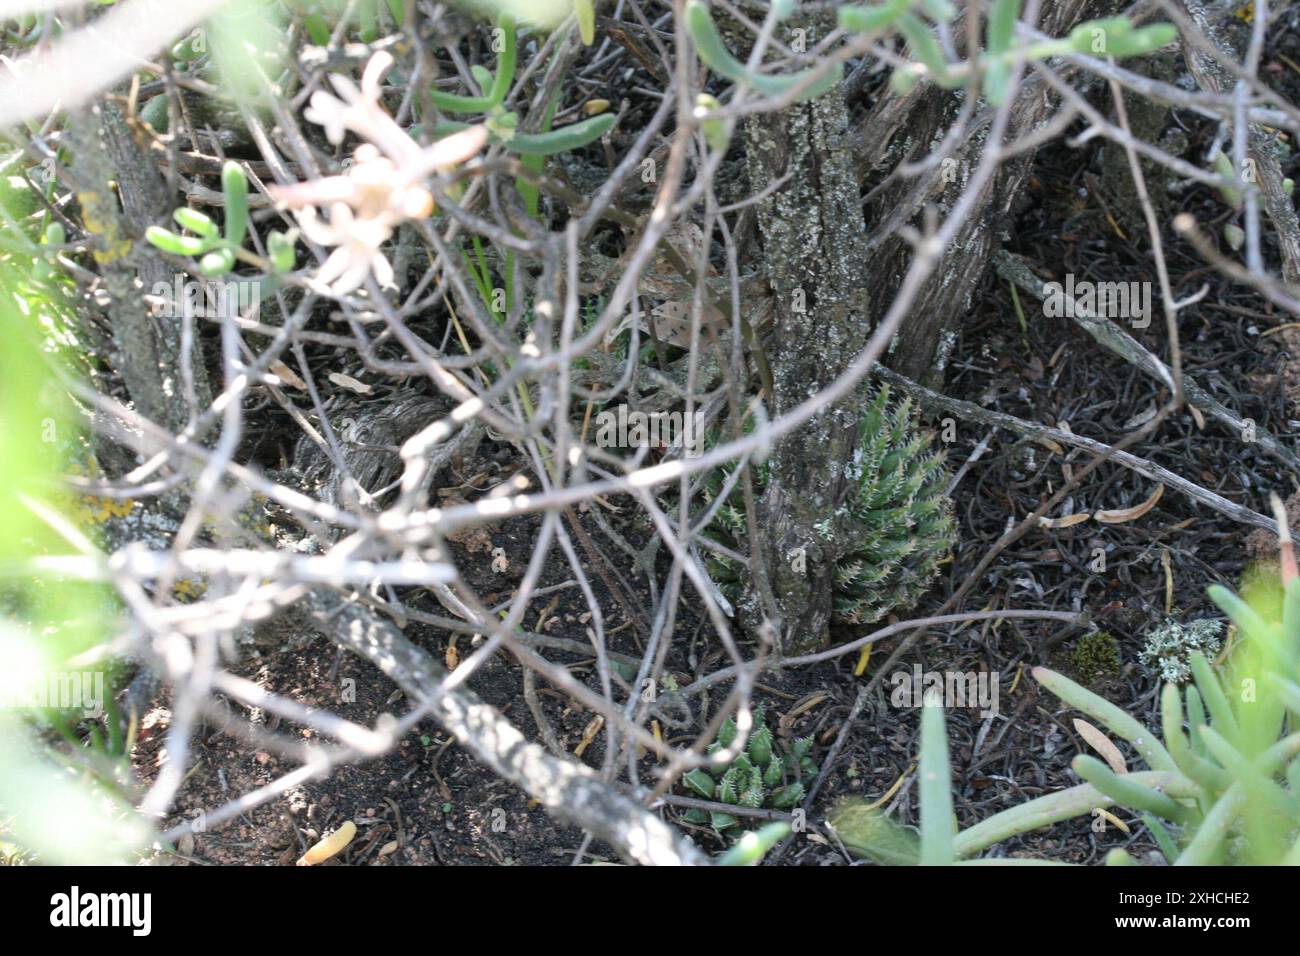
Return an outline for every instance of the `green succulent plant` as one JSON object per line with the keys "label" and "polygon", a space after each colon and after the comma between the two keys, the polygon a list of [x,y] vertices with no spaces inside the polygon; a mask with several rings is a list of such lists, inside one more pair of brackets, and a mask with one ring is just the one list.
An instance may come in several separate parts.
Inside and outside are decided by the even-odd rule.
{"label": "green succulent plant", "polygon": [[[1157,734],[1124,711],[1058,673],[1039,667],[1033,675],[1044,687],[1134,749],[1151,769],[1127,771],[1081,753],[1071,767],[1084,783],[1021,804],[958,832],[952,816],[948,751],[942,708],[928,701],[923,712],[918,780],[921,793],[919,850],[914,833],[860,801],[843,804],[827,820],[850,850],[881,863],[1048,863],[1024,859],[972,860],[983,849],[1020,833],[1117,806],[1138,812],[1167,861],[1180,865],[1247,864],[1300,864],[1300,580],[1292,576],[1283,588],[1255,586],[1246,601],[1219,585],[1209,589],[1210,598],[1237,624],[1241,638],[1231,660],[1217,671],[1199,650],[1188,655],[1193,683],[1183,689],[1172,681],[1165,684],[1161,699],[1162,736]],[[1135,862],[1124,849],[1115,849],[1107,856],[1107,864],[1126,865]]]}
{"label": "green succulent plant", "polygon": [[[246,175],[238,162],[226,161],[222,171],[222,180],[225,215],[224,230],[205,214],[189,207],[179,207],[173,211],[173,217],[180,226],[195,235],[177,234],[158,226],[149,227],[145,235],[146,240],[163,251],[182,256],[200,256],[199,269],[205,276],[216,277],[231,271],[248,232],[248,187]],[[279,272],[290,272],[295,266],[294,235],[276,231],[269,234],[267,244],[272,268]]]}
{"label": "green succulent plant", "polygon": [[[804,779],[816,774],[817,768],[810,756],[813,741],[808,737],[795,739],[788,747],[781,747],[765,721],[762,707],[755,710],[753,727],[746,748],[723,770],[711,772],[700,767],[685,775],[683,781],[687,788],[700,798],[740,807],[788,810],[798,805],[805,793]],[[741,822],[734,814],[693,808],[685,813],[686,822],[711,826],[720,833],[737,828]],[[738,734],[736,723],[729,717],[721,727],[717,738],[707,751],[711,755],[733,744]]]}
{"label": "green succulent plant", "polygon": [[[941,454],[929,452],[930,437],[912,427],[910,400],[890,404],[888,387],[883,385],[868,405],[860,424],[859,447],[847,469],[856,486],[846,503],[851,545],[835,569],[833,608],[836,620],[848,624],[870,624],[895,608],[910,605],[924,591],[953,542],[954,530],[950,502],[945,493],[947,474]],[[719,510],[711,529],[733,551],[748,537],[743,507],[735,494]],[[709,571],[729,600],[739,601],[749,574],[743,564],[730,558],[710,552]],[[711,501],[723,487],[720,475],[705,490],[705,498]],[[756,468],[756,489],[766,481],[766,467]]]}
{"label": "green succulent plant", "polygon": [[946,24],[956,15],[956,6],[946,0],[889,0],[879,4],[843,6],[838,9],[839,27],[848,32],[880,33],[896,29],[904,38],[913,61],[895,70],[891,79],[898,92],[907,93],[925,76],[943,88],[954,89],[964,85],[972,71],[982,74],[984,96],[991,105],[1000,105],[1009,93],[1011,72],[1017,57],[1023,57],[1026,63],[1073,54],[1086,54],[1124,58],[1151,52],[1178,39],[1176,27],[1165,22],[1136,27],[1124,16],[1090,20],[1075,27],[1067,37],[1016,45],[1015,26],[1021,12],[1022,0],[994,0],[990,6],[983,52],[971,62],[949,62],[930,22]]}

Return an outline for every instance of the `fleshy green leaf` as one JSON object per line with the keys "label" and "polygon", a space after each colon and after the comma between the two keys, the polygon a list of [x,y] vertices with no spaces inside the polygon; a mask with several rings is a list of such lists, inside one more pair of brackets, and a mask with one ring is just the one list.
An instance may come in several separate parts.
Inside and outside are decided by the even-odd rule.
{"label": "fleshy green leaf", "polygon": [[179,236],[161,227],[151,226],[146,230],[145,239],[151,244],[165,252],[185,256],[194,256],[202,253],[211,246],[209,241],[201,237]]}
{"label": "fleshy green leaf", "polygon": [[955,830],[951,794],[951,778],[946,730],[942,705],[927,699],[922,709],[920,753],[918,774],[920,800],[921,844],[920,861],[922,865],[949,865],[955,860],[953,845]]}
{"label": "fleshy green leaf", "polygon": [[247,179],[241,164],[229,159],[223,166],[222,175],[222,182],[225,205],[225,238],[233,247],[239,247],[243,242],[246,235],[248,219],[247,188]]}
{"label": "fleshy green leaf", "polygon": [[683,776],[683,782],[704,799],[711,800],[715,797],[717,785],[713,778],[702,768],[697,768]]}
{"label": "fleshy green leaf", "polygon": [[741,866],[757,864],[773,846],[788,835],[790,831],[789,823],[775,822],[766,825],[757,831],[750,831],[741,836],[734,846],[720,857],[717,862],[720,866]]}

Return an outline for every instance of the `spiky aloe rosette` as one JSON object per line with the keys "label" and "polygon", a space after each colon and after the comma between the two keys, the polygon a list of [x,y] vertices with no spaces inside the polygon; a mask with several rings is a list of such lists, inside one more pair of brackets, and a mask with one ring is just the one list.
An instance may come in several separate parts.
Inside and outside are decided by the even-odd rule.
{"label": "spiky aloe rosette", "polygon": [[[759,707],[755,710],[753,728],[746,747],[724,771],[712,773],[700,767],[683,776],[683,783],[699,797],[739,807],[789,810],[798,805],[805,793],[804,778],[816,775],[817,768],[809,755],[813,741],[808,737],[796,739],[782,752]],[[684,814],[687,822],[711,826],[720,833],[738,827],[741,821],[730,813],[692,808]],[[718,737],[707,751],[711,755],[735,742],[739,729],[729,717],[719,729]]]}
{"label": "spiky aloe rosette", "polygon": [[[845,502],[847,533],[842,556],[835,565],[834,615],[841,624],[870,624],[880,619],[893,608],[910,606],[924,591],[953,542],[954,528],[950,502],[945,493],[947,475],[942,454],[930,452],[930,436],[913,428],[910,400],[890,404],[888,386],[882,386],[868,405],[861,421],[858,448],[847,470],[856,487]],[[744,513],[736,491],[719,511],[710,529],[733,551],[748,538]],[[710,551],[709,570],[727,598],[735,603],[741,598],[749,572],[741,563]],[[766,467],[756,467],[756,492],[760,492],[767,476]],[[704,491],[710,501],[722,487],[721,476]]]}

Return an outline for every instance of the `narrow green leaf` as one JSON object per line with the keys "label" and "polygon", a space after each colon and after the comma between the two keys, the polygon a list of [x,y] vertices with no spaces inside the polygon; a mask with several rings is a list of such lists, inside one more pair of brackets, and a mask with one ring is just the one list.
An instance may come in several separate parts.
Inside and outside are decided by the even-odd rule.
{"label": "narrow green leaf", "polygon": [[745,833],[736,844],[718,859],[717,864],[721,866],[740,866],[755,865],[762,860],[763,856],[790,833],[790,825],[783,822],[774,822],[766,825],[759,830]]}
{"label": "narrow green leaf", "polygon": [[1010,58],[1002,55],[1010,50],[1016,21],[1020,11],[1020,0],[995,0],[988,21],[986,35],[986,47],[988,62],[984,78],[984,96],[992,106],[1000,106],[1007,95],[1012,67]]}
{"label": "narrow green leaf", "polygon": [[[713,72],[736,83],[746,83],[763,95],[780,96],[803,83],[813,71],[807,71],[781,76],[766,75],[751,71],[730,53],[717,30],[707,6],[702,0],[688,0],[685,10],[685,24],[699,57]],[[833,87],[842,78],[842,67],[838,66],[811,85],[800,95],[802,100],[812,99]]]}
{"label": "narrow green leaf", "polygon": [[1208,754],[1200,735],[1200,728],[1208,723],[1200,695],[1194,685],[1189,685],[1185,692],[1187,708],[1189,735],[1193,752],[1198,756],[1204,757]]}
{"label": "narrow green leaf", "polygon": [[941,704],[927,700],[922,708],[919,777],[921,848],[920,859],[921,865],[949,865],[955,860],[953,845],[955,831],[951,794],[951,779],[945,721]]}
{"label": "narrow green leaf", "polygon": [[1219,860],[1224,842],[1227,838],[1244,802],[1244,796],[1240,787],[1234,784],[1210,809],[1181,853],[1173,864],[1177,866],[1201,866],[1212,865]]}
{"label": "narrow green leaf", "polygon": [[989,16],[986,34],[986,52],[991,57],[1001,54],[1010,49],[1014,33],[1014,27],[1020,13],[1020,0],[994,0]]}
{"label": "narrow green leaf", "polygon": [[911,0],[888,0],[884,4],[872,6],[842,6],[838,12],[838,23],[841,30],[859,32],[872,32],[882,30],[894,24],[911,7]]}
{"label": "narrow green leaf", "polygon": [[1176,764],[1152,732],[1124,711],[1061,674],[1043,667],[1037,667],[1032,671],[1034,678],[1060,699],[1098,721],[1113,733],[1133,745],[1153,770],[1176,770]]}
{"label": "narrow green leaf", "polygon": [[1179,35],[1176,26],[1166,23],[1145,25],[1119,40],[1117,49],[1112,52],[1113,57],[1128,57],[1141,55],[1152,52],[1176,41]]}
{"label": "narrow green leaf", "polygon": [[1161,708],[1163,737],[1169,752],[1179,769],[1190,778],[1215,793],[1226,789],[1231,783],[1231,776],[1193,751],[1182,729],[1183,718],[1179,688],[1174,683],[1166,683],[1162,691]]}
{"label": "narrow green leaf", "polygon": [[1265,639],[1273,628],[1244,600],[1227,588],[1216,584],[1209,587],[1206,592],[1213,602],[1236,623],[1246,637]]}
{"label": "narrow green leaf", "polygon": [[579,28],[580,38],[584,46],[591,46],[595,37],[595,9],[592,0],[574,0],[574,10]]}
{"label": "narrow green leaf", "polygon": [[316,46],[327,47],[331,39],[331,30],[322,16],[318,13],[311,13],[305,17],[303,23],[309,37]]}
{"label": "narrow green leaf", "polygon": [[219,227],[209,216],[197,210],[187,207],[179,207],[173,211],[173,218],[178,224],[202,237],[215,238],[219,236]]}
{"label": "narrow green leaf", "polygon": [[1178,852],[1176,844],[1168,830],[1160,820],[1148,812],[1142,815],[1142,821],[1152,835],[1157,845],[1168,863],[1172,864],[1178,858]]}
{"label": "narrow green leaf", "polygon": [[927,67],[937,82],[948,79],[949,67],[941,48],[929,27],[918,17],[911,13],[906,13],[899,19],[899,26],[915,58]]}
{"label": "narrow green leaf", "polygon": [[542,133],[516,133],[506,145],[509,150],[524,155],[546,156],[578,149],[600,138],[614,126],[616,119],[615,114],[604,114]]}
{"label": "narrow green leaf", "polygon": [[1176,823],[1186,823],[1195,818],[1191,810],[1164,794],[1150,789],[1135,781],[1128,774],[1118,775],[1101,761],[1089,755],[1077,755],[1072,762],[1071,767],[1079,777],[1118,804],[1137,810],[1144,810]]}
{"label": "narrow green leaf", "polygon": [[165,252],[185,256],[192,256],[200,254],[206,250],[210,244],[207,240],[201,237],[180,236],[160,227],[152,226],[146,230],[145,237],[146,241]]}
{"label": "narrow green leaf", "polygon": [[1212,727],[1205,727],[1202,732],[1211,753],[1236,777],[1238,785],[1250,796],[1267,805],[1272,812],[1278,814],[1281,820],[1300,820],[1300,807],[1295,798],[1273,781],[1264,776],[1252,762]]}
{"label": "narrow green leaf", "polygon": [[514,19],[504,12],[497,21],[497,28],[500,32],[501,49],[498,54],[496,71],[488,84],[478,71],[486,72],[483,67],[471,68],[480,84],[487,91],[481,96],[468,96],[433,90],[429,93],[431,100],[440,111],[459,113],[476,113],[487,112],[504,103],[514,80],[517,64],[517,35]]}
{"label": "narrow green leaf", "polygon": [[[1000,812],[960,832],[954,843],[959,856],[968,857],[1006,839],[1065,820],[1089,814],[1097,807],[1109,807],[1113,801],[1090,784],[1083,783],[1071,788],[1042,796]],[[1156,787],[1169,796],[1193,798],[1204,791],[1178,771],[1138,771],[1127,775],[1135,782]]]}
{"label": "narrow green leaf", "polygon": [[1239,726],[1218,678],[1202,651],[1193,651],[1188,658],[1194,681],[1209,712],[1213,727],[1230,741],[1237,741],[1240,737]]}

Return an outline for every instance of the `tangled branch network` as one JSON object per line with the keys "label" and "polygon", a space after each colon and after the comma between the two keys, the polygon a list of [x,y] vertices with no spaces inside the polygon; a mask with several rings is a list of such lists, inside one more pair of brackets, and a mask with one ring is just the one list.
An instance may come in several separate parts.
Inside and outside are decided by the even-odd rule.
{"label": "tangled branch network", "polygon": [[[771,4],[745,63],[723,59],[709,36],[660,4],[619,4],[661,86],[640,130],[602,123],[607,169],[591,188],[579,188],[537,158],[587,120],[589,77],[618,52],[605,43],[588,52],[575,19],[509,44],[532,53],[476,123],[437,122],[423,92],[450,87],[420,51],[391,39],[308,48],[284,67],[304,96],[286,97],[272,76],[255,76],[265,110],[239,105],[259,159],[235,161],[253,183],[256,214],[299,234],[312,258],[305,267],[279,271],[266,299],[178,317],[187,345],[204,329],[219,345],[220,383],[203,403],[190,359],[180,358],[168,401],[184,407],[184,427],[170,428],[106,392],[69,380],[94,432],[138,456],[121,478],[76,478],[76,491],[176,515],[98,543],[49,513],[76,554],[37,561],[43,570],[111,582],[127,611],[117,636],[90,657],[128,656],[174,691],[166,761],[137,806],[151,820],[167,819],[186,776],[195,727],[214,716],[217,694],[314,728],[326,742],[311,746],[249,725],[260,746],[299,760],[296,770],[204,814],[212,828],[348,762],[379,757],[430,716],[480,761],[564,819],[598,838],[635,863],[706,863],[706,855],[659,813],[674,782],[694,770],[724,768],[745,751],[753,724],[751,698],[760,674],[854,653],[886,637],[999,617],[1074,622],[1075,613],[1028,609],[962,613],[959,602],[997,554],[1034,527],[1104,460],[1153,476],[1234,520],[1268,527],[1269,521],[1182,476],[1167,476],[1132,447],[1185,401],[1226,422],[1236,419],[1182,372],[1176,316],[1199,299],[1175,300],[1142,160],[1241,197],[1243,265],[1222,255],[1190,216],[1173,223],[1225,275],[1283,308],[1300,310],[1300,230],[1278,176],[1239,177],[1260,125],[1300,134],[1300,114],[1256,78],[1268,4],[1256,3],[1253,42],[1241,62],[1216,45],[1199,2],[1143,4],[1171,22],[1202,87],[1195,92],[1130,71],[1109,54],[1082,52],[1039,30],[1040,4],[1026,3],[1006,51],[960,60],[956,23],[939,25],[933,51],[910,35],[910,60],[894,47],[895,24],[825,30],[812,50],[793,50],[779,38],[783,4]],[[1076,145],[1101,136],[1124,150],[1148,227],[1169,353],[1157,357],[1105,318],[1079,310],[1079,326],[1170,389],[1160,416],[1113,446],[1052,430],[1093,457],[1035,513],[1015,517],[944,607],[924,618],[892,623],[816,654],[783,654],[788,636],[770,612],[745,640],[701,553],[722,554],[698,506],[704,484],[755,511],[746,469],[860,389],[919,304],[939,285],[1016,158],[1073,130]],[[898,284],[873,304],[871,332],[835,377],[812,394],[759,394],[750,359],[737,232],[786,181],[772,182],[738,199],[722,190],[724,158],[745,125],[892,66],[904,79],[882,95],[904,100],[940,86],[967,92],[927,155],[893,156],[880,181],[907,187],[898,212],[866,225],[865,251],[897,242],[907,251]],[[287,619],[370,661],[404,690],[408,709],[367,726],[302,704],[237,676],[238,648]],[[694,451],[678,441],[620,456],[594,441],[590,409],[658,387],[718,439]],[[1212,119],[1233,161],[1226,172],[1194,166],[1133,134],[1123,107],[1125,91]],[[530,515],[528,556],[505,601],[482,596],[453,558],[452,544]],[[706,619],[724,653],[721,665],[689,686],[656,696],[685,608]],[[562,751],[534,688],[539,677],[593,713],[604,748],[595,768]],[[541,742],[531,740],[469,687],[485,663],[500,653],[516,659]],[[639,356],[664,344],[644,300],[665,266],[680,284],[678,344],[690,358],[680,379],[644,367]],[[77,109],[142,61],[177,96],[173,67],[151,61],[162,39],[151,29],[79,86],[59,71],[62,109]],[[250,415],[274,401],[299,427],[294,461],[280,470],[251,462]],[[494,484],[439,497],[437,485],[487,439],[514,447],[522,466]],[[40,123],[57,100],[10,98],[32,82],[23,69],[0,82],[0,123],[34,120],[26,149],[36,159],[60,155]],[[551,637],[525,619],[540,597],[575,591],[588,608],[586,642]],[[472,638],[472,650],[449,670],[404,632],[413,622]],[[727,696],[689,746],[666,744],[661,727],[680,726],[704,693],[725,685]],[[1051,427],[1002,415],[995,422],[901,378],[890,379],[918,402],[1033,435]],[[607,594],[622,602],[643,650],[637,657],[613,650]],[[89,24],[32,54],[54,69],[97,40]],[[641,510],[650,545],[635,548],[607,524],[620,501]],[[320,381],[307,351],[332,347],[369,381],[338,373]],[[344,422],[329,397],[359,402],[393,427]],[[596,658],[591,684],[549,657],[560,652]],[[755,540],[748,556],[726,552],[759,582],[772,578]],[[1282,276],[1269,274],[1262,251],[1265,219],[1276,230]],[[173,39],[218,5],[195,3],[192,15],[157,24]],[[623,231],[624,248],[603,258],[592,237],[611,226]],[[454,83],[473,92],[498,86],[462,62]],[[99,37],[145,4],[127,0],[100,21]],[[810,807],[844,740],[841,733],[802,802]],[[653,193],[643,214],[627,212],[624,197],[640,183]],[[258,236],[238,263],[272,273]],[[738,733],[725,748],[707,752],[723,720],[733,716]],[[631,331],[625,354],[611,363],[606,343],[617,328]],[[605,271],[607,294],[587,296],[593,261]],[[626,606],[631,577],[651,598],[647,609]],[[997,267],[1028,287],[1036,282],[1005,255]],[[312,487],[293,472],[312,460],[326,478]],[[962,164],[961,188],[947,190],[946,159]],[[580,514],[608,530],[610,546],[589,537]],[[1027,101],[1047,105],[1030,125],[1016,120]],[[442,613],[412,607],[414,593],[433,595]],[[221,202],[181,176],[192,202]],[[1116,105],[1109,118],[1095,106],[1099,89]],[[249,522],[250,500],[275,520]],[[717,378],[705,381],[705,356],[716,356]],[[179,822],[163,834],[174,840],[193,826]],[[565,579],[542,585],[557,562]],[[659,760],[649,773],[637,753]]]}

